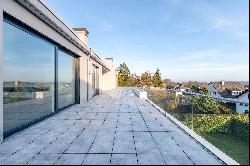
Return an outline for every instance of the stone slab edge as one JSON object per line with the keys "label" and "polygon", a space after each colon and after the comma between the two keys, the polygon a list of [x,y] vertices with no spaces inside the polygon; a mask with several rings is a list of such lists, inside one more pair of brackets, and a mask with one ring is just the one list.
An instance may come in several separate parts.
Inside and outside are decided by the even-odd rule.
{"label": "stone slab edge", "polygon": [[[147,98],[145,100],[148,102],[160,112],[168,118],[176,125],[190,136],[194,139],[205,148],[215,156],[223,162],[228,165],[241,165],[233,159],[217,148],[209,142],[207,141],[199,135],[189,128],[183,124],[171,115],[169,114],[153,102]],[[132,90],[137,91],[139,90],[135,88]]]}

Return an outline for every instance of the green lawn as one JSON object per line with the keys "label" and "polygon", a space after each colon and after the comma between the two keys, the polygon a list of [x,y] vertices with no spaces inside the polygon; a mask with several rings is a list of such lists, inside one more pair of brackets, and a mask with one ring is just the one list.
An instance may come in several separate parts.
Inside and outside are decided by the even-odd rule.
{"label": "green lawn", "polygon": [[225,134],[215,133],[204,133],[202,134],[201,134],[204,138],[218,148],[231,157],[242,165],[249,165],[249,143],[244,142],[237,138],[233,136]]}

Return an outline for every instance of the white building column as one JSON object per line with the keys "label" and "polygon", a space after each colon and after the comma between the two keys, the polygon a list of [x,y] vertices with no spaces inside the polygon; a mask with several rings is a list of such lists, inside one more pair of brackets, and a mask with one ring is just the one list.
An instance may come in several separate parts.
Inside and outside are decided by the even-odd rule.
{"label": "white building column", "polygon": [[80,63],[79,62],[80,68],[79,66],[80,71],[79,76],[80,74],[80,103],[83,103],[87,101],[87,93],[88,71],[88,57],[86,56],[82,56],[79,61]]}

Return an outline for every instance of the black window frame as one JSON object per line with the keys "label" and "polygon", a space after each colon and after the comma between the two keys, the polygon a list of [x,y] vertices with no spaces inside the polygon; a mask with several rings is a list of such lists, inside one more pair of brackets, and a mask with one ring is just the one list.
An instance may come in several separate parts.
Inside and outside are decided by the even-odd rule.
{"label": "black window frame", "polygon": [[[50,113],[32,121],[17,127],[8,131],[3,131],[3,137],[4,139],[31,126],[40,122],[54,115],[63,110],[76,104],[80,104],[80,79],[79,62],[80,62],[79,58],[80,56],[71,51],[57,42],[46,36],[37,30],[26,24],[14,17],[4,11],[3,14],[3,22],[5,22],[21,30],[30,35],[46,42],[54,47],[54,64],[55,69],[54,72],[54,90],[54,110]],[[59,50],[64,52],[68,54],[74,58],[75,68],[75,103],[72,104],[62,108],[58,109],[58,52]]]}
{"label": "black window frame", "polygon": [[[56,111],[58,112],[63,110],[76,104],[80,104],[80,95],[79,91],[80,91],[79,72],[79,58],[76,57],[70,53],[61,48],[59,48],[57,49],[56,60],[56,79],[55,84],[56,82],[56,88],[55,86],[56,90],[55,89],[56,93],[56,107],[57,107]],[[58,52],[60,51],[67,54],[69,56],[73,57],[74,63],[75,72],[74,70],[75,78],[75,101],[74,103],[64,107],[60,108],[58,106],[58,62],[57,64],[58,60],[58,54],[59,56]]]}

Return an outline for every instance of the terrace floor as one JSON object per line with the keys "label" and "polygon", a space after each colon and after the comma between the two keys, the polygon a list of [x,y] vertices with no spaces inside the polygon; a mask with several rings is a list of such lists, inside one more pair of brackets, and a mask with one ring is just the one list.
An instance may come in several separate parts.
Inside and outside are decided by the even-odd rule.
{"label": "terrace floor", "polygon": [[97,96],[87,103],[74,106],[13,136],[9,137],[0,146],[0,164],[43,164],[47,165],[56,164],[146,164],[182,164],[221,164],[223,163],[210,153],[194,140],[186,134],[168,119],[155,109],[151,104],[144,100],[140,99],[128,88],[120,88],[116,90],[107,92],[102,95]]}

